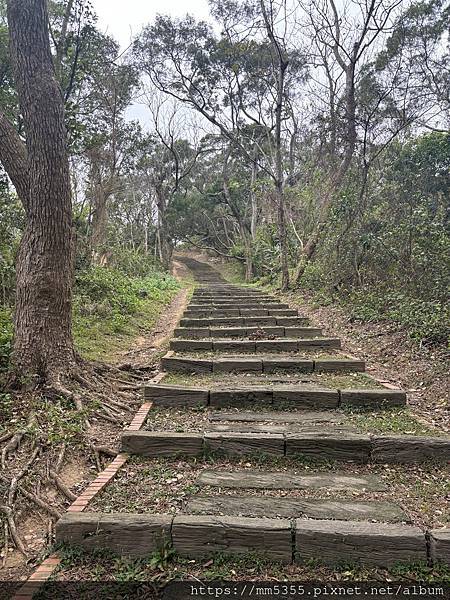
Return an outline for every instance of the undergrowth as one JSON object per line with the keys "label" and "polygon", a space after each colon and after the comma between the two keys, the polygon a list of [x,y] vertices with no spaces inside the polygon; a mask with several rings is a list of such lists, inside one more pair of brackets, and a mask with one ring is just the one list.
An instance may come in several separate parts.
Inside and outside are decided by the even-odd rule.
{"label": "undergrowth", "polygon": [[168,304],[179,288],[179,284],[171,275],[155,270],[146,275],[137,275],[131,276],[117,268],[94,267],[79,273],[76,278],[76,291],[74,299],[74,335],[77,348],[83,356],[89,359],[105,358],[113,350],[123,346],[125,341],[140,331],[148,331],[153,325],[164,306]]}
{"label": "undergrowth", "polygon": [[[58,572],[53,578],[53,582],[59,581],[112,582],[155,582],[162,586],[171,581],[189,580],[214,581],[220,580],[249,581],[261,580],[284,581],[376,581],[437,582],[441,583],[449,581],[450,573],[448,567],[442,564],[430,566],[423,561],[412,563],[397,563],[389,569],[367,567],[354,563],[344,563],[333,568],[322,565],[319,561],[307,561],[303,564],[288,566],[267,558],[264,554],[253,551],[241,556],[232,556],[222,553],[213,554],[209,560],[203,559],[194,560],[181,557],[168,547],[140,559],[129,559],[117,556],[110,552],[100,551],[85,552],[78,548],[62,547],[59,552],[62,562]],[[48,593],[52,590],[51,582],[48,586]],[[42,598],[51,598],[49,593]]]}
{"label": "undergrowth", "polygon": [[[164,307],[170,302],[179,287],[179,283],[170,275],[153,268],[147,263],[145,269],[143,264],[128,264],[111,267],[90,267],[77,272],[74,292],[73,313],[73,330],[76,348],[84,358],[104,360],[109,358],[114,351],[126,346],[127,342],[140,331],[149,331]],[[7,308],[0,308],[0,372],[7,369],[11,348],[13,331],[12,322],[12,311]]]}

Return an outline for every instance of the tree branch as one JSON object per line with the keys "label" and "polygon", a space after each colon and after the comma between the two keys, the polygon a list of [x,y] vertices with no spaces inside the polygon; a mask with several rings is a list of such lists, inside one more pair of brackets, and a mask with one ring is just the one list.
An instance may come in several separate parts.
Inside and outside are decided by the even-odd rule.
{"label": "tree branch", "polygon": [[0,160],[11,181],[14,186],[21,201],[26,211],[28,210],[29,197],[29,182],[28,167],[27,150],[25,144],[8,118],[0,110]]}

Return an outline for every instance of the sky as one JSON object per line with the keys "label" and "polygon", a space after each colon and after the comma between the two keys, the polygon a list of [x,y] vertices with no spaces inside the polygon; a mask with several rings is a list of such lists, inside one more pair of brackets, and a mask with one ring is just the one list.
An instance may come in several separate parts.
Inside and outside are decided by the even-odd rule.
{"label": "sky", "polygon": [[[183,17],[188,13],[199,19],[207,20],[209,13],[207,0],[156,0],[92,0],[93,7],[98,17],[98,28],[112,37],[120,43],[122,50],[127,49],[132,40],[141,30],[146,25],[152,22],[157,14],[168,14],[175,17]],[[149,126],[149,118],[148,108],[139,102],[135,102],[126,110],[125,117],[130,120],[138,120],[146,131]]]}
{"label": "sky", "polygon": [[120,43],[123,49],[127,47],[134,36],[139,33],[142,27],[153,20],[157,14],[168,14],[182,17],[189,13],[200,19],[206,19],[209,14],[207,0],[157,0],[93,0],[94,9],[99,18],[98,25],[101,31],[110,35]]}

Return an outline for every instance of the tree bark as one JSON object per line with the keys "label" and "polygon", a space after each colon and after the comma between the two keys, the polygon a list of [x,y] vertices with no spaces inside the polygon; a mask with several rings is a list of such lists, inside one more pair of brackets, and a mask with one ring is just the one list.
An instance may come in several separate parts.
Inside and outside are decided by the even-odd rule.
{"label": "tree bark", "polygon": [[167,203],[161,192],[157,192],[158,225],[159,239],[159,250],[160,260],[164,268],[169,270],[172,257],[172,246],[168,228],[166,211],[167,213]]}
{"label": "tree bark", "polygon": [[105,262],[105,247],[108,219],[108,195],[103,189],[101,185],[96,185],[94,193],[94,204],[92,217],[91,234],[91,238],[90,242],[91,246],[91,259],[94,265],[103,265]]}
{"label": "tree bark", "polygon": [[[11,54],[13,61],[16,87],[25,130],[27,155],[26,164],[27,193],[18,186],[17,190],[26,208],[27,220],[17,260],[17,278],[15,312],[15,327],[12,363],[14,374],[25,378],[36,375],[44,379],[58,378],[75,360],[71,327],[72,290],[74,267],[74,236],[69,168],[63,99],[55,75],[49,40],[47,4],[45,0],[8,0],[8,18]],[[24,155],[9,168],[3,151],[0,157],[9,174],[23,166]]]}

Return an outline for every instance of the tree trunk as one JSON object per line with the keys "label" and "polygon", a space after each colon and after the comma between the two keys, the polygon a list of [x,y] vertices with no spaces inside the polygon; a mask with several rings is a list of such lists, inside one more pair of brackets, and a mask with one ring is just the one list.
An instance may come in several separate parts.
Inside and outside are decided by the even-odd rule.
{"label": "tree trunk", "polygon": [[250,190],[251,200],[251,233],[252,241],[254,242],[256,238],[257,223],[258,215],[258,208],[257,197],[256,193],[255,188],[257,177],[257,165],[256,160],[252,162],[251,175],[251,186]]}
{"label": "tree trunk", "polygon": [[355,151],[357,140],[356,117],[355,76],[355,69],[357,52],[354,48],[352,59],[345,70],[346,79],[345,92],[345,152],[340,165],[337,171],[330,179],[328,190],[321,205],[318,223],[305,246],[299,260],[294,279],[295,286],[299,284],[302,277],[309,262],[315,254],[320,238],[320,236],[325,227],[329,210],[333,199],[339,191],[344,181],[346,175],[351,165]]}
{"label": "tree trunk", "polygon": [[108,218],[108,197],[100,185],[96,185],[94,193],[94,207],[91,228],[91,257],[93,264],[100,265],[104,263],[105,247]]}
{"label": "tree trunk", "polygon": [[275,34],[274,29],[274,25],[267,12],[265,5],[264,0],[260,0],[260,5],[264,20],[267,32],[273,51],[277,58],[274,62],[274,70],[276,69],[277,90],[275,112],[275,174],[274,178],[275,186],[275,197],[277,205],[277,213],[278,229],[280,248],[280,266],[282,278],[281,285],[281,290],[286,291],[289,287],[289,273],[288,250],[287,232],[285,210],[284,187],[283,158],[283,153],[281,135],[283,105],[285,98],[285,80],[286,74],[289,64],[289,60],[284,48],[280,45],[279,40]]}
{"label": "tree trunk", "polygon": [[15,313],[15,328],[12,364],[15,375],[26,378],[36,374],[45,379],[57,377],[75,362],[71,328],[72,291],[74,267],[74,236],[67,142],[62,94],[55,76],[49,41],[47,5],[45,0],[8,0],[8,18],[11,53],[14,65],[15,79],[26,136],[28,191],[26,202],[27,220],[18,256]]}
{"label": "tree trunk", "polygon": [[281,291],[286,291],[289,287],[289,275],[288,252],[287,232],[285,210],[283,191],[282,187],[278,187],[276,191],[277,209],[278,230],[280,247],[280,258],[281,274],[282,278],[281,283]]}
{"label": "tree trunk", "polygon": [[157,195],[158,223],[159,241],[159,248],[160,260],[164,268],[169,270],[172,256],[172,246],[169,234],[166,213],[166,208],[167,204],[165,199],[160,192]]}

